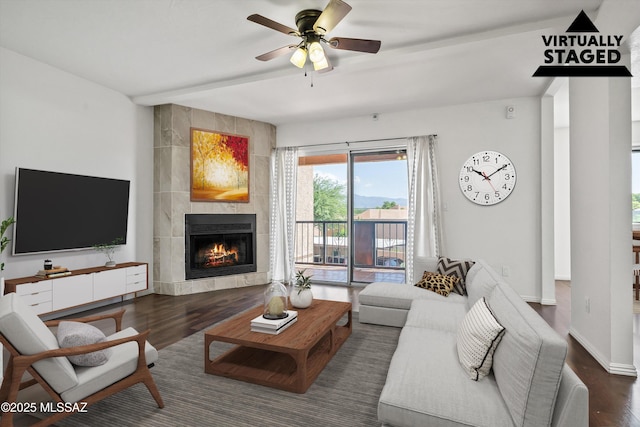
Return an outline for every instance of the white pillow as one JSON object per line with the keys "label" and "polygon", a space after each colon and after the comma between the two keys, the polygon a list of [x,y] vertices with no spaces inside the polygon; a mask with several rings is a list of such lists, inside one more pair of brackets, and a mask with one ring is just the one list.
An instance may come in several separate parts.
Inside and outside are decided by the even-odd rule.
{"label": "white pillow", "polygon": [[[61,348],[66,348],[86,345],[98,343],[106,341],[106,337],[104,333],[97,328],[89,324],[71,321],[63,321],[58,324],[57,336],[58,342]],[[111,354],[111,348],[84,354],[67,357],[72,364],[79,366],[98,366],[107,362]]]}
{"label": "white pillow", "polygon": [[481,297],[473,306],[465,316],[460,325],[457,332],[457,350],[460,363],[465,371],[471,379],[477,381],[489,374],[492,364],[493,354],[501,339],[506,329],[500,324],[491,311],[484,297]]}

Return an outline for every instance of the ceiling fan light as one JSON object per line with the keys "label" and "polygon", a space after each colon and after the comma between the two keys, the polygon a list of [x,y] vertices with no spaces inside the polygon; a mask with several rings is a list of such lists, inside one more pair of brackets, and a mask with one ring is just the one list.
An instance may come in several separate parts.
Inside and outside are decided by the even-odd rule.
{"label": "ceiling fan light", "polygon": [[327,60],[326,57],[323,57],[321,61],[313,62],[314,70],[317,71],[322,70],[328,67],[329,65]]}
{"label": "ceiling fan light", "polygon": [[299,68],[303,68],[306,61],[307,56],[307,52],[304,48],[300,47],[295,50],[290,59],[290,62]]}
{"label": "ceiling fan light", "polygon": [[314,42],[310,43],[308,48],[309,50],[309,58],[314,64],[321,61],[325,60],[325,56],[324,51],[322,47],[318,41],[312,41]]}

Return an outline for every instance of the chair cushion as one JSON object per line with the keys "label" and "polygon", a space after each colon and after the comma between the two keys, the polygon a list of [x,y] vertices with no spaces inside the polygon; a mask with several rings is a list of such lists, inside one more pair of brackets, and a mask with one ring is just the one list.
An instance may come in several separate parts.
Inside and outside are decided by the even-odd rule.
{"label": "chair cushion", "polygon": [[[77,402],[103,389],[135,372],[137,367],[138,355],[138,346],[136,342],[129,342],[124,344],[112,347],[112,353],[108,360],[105,364],[94,367],[76,367],[76,373],[78,380],[78,385],[67,391],[61,394],[61,396],[65,402]],[[145,356],[147,365],[155,362],[158,358],[158,352],[150,343],[146,342],[145,351]],[[128,328],[107,337],[107,340],[114,340],[137,335],[138,332],[132,328]]]}
{"label": "chair cushion", "polygon": [[[54,334],[19,296],[11,292],[0,299],[0,331],[9,342],[23,355],[31,355],[45,351],[59,348],[58,342]],[[77,385],[78,380],[72,365],[66,357],[59,357],[55,358],[48,358],[37,362],[32,366],[56,392],[61,393]]]}
{"label": "chair cushion", "polygon": [[[71,321],[63,321],[58,325],[57,336],[58,342],[61,348],[66,348],[94,344],[106,341],[106,337],[104,333],[94,326],[86,323]],[[111,348],[84,354],[67,357],[71,363],[77,366],[98,366],[106,363],[112,352]]]}

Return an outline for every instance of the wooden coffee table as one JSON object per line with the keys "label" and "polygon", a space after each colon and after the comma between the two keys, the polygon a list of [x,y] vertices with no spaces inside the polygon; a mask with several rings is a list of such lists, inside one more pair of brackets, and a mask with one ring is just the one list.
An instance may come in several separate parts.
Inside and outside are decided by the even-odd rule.
{"label": "wooden coffee table", "polygon": [[[275,335],[250,331],[250,321],[263,312],[263,307],[259,306],[232,318],[210,329],[205,332],[205,372],[297,393],[305,393],[309,387],[352,332],[352,303],[323,300],[314,300],[311,306],[305,309],[299,309],[297,322],[279,334]],[[210,360],[210,346],[216,340],[237,345],[214,360]],[[345,314],[349,314],[345,325],[338,324]]]}

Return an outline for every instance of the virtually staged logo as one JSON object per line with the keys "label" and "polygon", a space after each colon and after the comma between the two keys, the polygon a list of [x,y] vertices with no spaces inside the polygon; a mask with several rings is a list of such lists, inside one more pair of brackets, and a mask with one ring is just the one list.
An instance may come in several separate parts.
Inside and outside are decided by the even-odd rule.
{"label": "virtually staged logo", "polygon": [[544,63],[549,65],[542,65],[534,72],[533,77],[632,77],[629,71],[625,65],[617,65],[622,57],[619,51],[623,37],[622,35],[602,35],[583,10],[581,11],[563,35],[543,35],[542,39],[546,48],[544,52]]}

